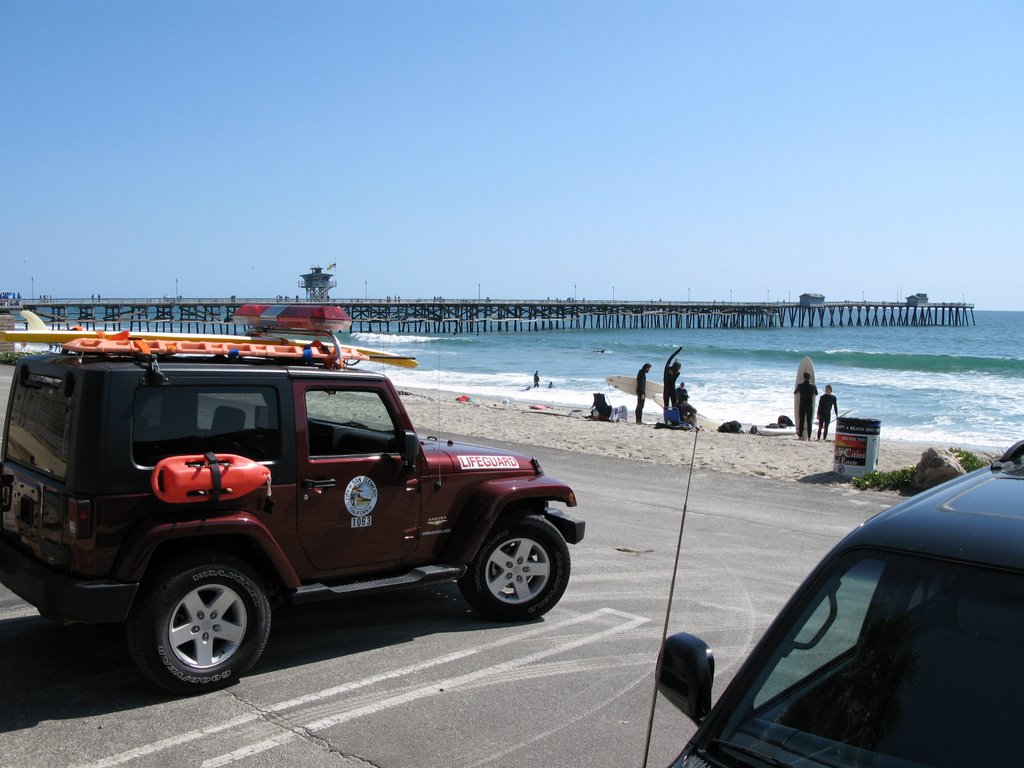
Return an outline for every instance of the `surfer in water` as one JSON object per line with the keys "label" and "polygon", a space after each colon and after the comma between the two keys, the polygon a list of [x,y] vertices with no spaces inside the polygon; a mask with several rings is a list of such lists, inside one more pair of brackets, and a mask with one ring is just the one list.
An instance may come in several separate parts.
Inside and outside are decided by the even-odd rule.
{"label": "surfer in water", "polygon": [[825,440],[828,441],[828,431],[833,411],[838,418],[837,398],[832,393],[832,387],[828,383],[825,387],[825,393],[819,398],[817,410],[818,426],[817,439],[821,441],[823,430]]}
{"label": "surfer in water", "polygon": [[646,376],[652,367],[650,363],[645,363],[638,372],[636,376],[636,393],[637,397],[636,414],[636,423],[640,424],[644,423],[642,418],[646,395]]}
{"label": "surfer in water", "polygon": [[682,351],[681,345],[668,358],[665,365],[663,379],[663,403],[665,408],[674,407],[678,405],[676,390],[676,382],[680,374],[681,366],[681,362],[672,360]]}
{"label": "surfer in water", "polygon": [[814,410],[814,403],[818,392],[811,380],[811,375],[808,371],[803,374],[803,382],[797,385],[794,391],[799,397],[797,435],[800,440],[810,440]]}

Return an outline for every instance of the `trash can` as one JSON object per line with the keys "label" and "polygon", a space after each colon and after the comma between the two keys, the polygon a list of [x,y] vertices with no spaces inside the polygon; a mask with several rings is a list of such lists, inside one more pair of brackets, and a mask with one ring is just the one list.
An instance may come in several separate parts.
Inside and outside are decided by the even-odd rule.
{"label": "trash can", "polygon": [[875,470],[877,466],[878,443],[880,431],[880,420],[843,417],[838,417],[836,424],[834,458],[834,471],[839,474],[850,476],[859,476]]}

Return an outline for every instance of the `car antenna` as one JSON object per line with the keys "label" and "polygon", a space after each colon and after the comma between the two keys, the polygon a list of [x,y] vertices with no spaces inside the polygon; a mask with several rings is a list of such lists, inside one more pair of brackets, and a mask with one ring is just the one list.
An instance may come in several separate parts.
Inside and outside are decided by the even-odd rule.
{"label": "car antenna", "polygon": [[[438,443],[440,441],[443,432],[441,422],[442,417],[441,412],[441,363],[440,344],[438,344],[436,349],[437,353],[437,365],[436,394]],[[437,471],[437,477],[434,483],[434,489],[439,491],[442,485],[441,480],[441,466],[438,462]]]}
{"label": "car antenna", "polygon": [[667,636],[669,622],[681,552],[681,546],[691,483],[699,429],[694,432],[694,440],[681,515],[673,568],[663,627],[655,671],[654,682],[645,741],[642,768],[646,768],[648,763],[658,689],[658,682],[660,678],[664,652],[664,643]]}

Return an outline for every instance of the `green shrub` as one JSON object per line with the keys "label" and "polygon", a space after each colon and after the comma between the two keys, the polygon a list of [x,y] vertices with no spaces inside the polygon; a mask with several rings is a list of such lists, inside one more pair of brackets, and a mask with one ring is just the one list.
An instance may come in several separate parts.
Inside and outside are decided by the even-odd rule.
{"label": "green shrub", "polygon": [[857,488],[867,490],[886,490],[904,493],[913,492],[911,484],[916,468],[912,466],[900,469],[883,472],[876,471],[867,473],[861,476],[851,478],[851,484]]}
{"label": "green shrub", "polygon": [[0,352],[0,364],[14,365],[19,358],[22,357],[26,353],[10,352]]}
{"label": "green shrub", "polygon": [[[898,470],[883,472],[871,472],[861,476],[851,478],[851,484],[858,489],[884,490],[910,494],[916,493],[917,489],[912,487],[911,483],[917,467],[906,467]],[[950,448],[950,452],[955,456],[963,469],[968,472],[988,466],[989,462],[982,459],[972,452],[957,448]]]}
{"label": "green shrub", "polygon": [[950,450],[956,457],[961,466],[965,471],[969,472],[989,466],[989,462],[982,459],[972,452],[957,448],[951,448]]}

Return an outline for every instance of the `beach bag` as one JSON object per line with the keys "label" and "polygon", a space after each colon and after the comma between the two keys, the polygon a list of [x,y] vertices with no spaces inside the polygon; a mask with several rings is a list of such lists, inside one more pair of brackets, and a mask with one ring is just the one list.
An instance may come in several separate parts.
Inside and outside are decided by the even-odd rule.
{"label": "beach bag", "polygon": [[678,408],[666,408],[664,411],[664,421],[669,424],[676,425],[680,424],[680,417]]}
{"label": "beach bag", "polygon": [[788,416],[784,415],[780,415],[777,420],[777,425],[781,427],[790,427],[794,426],[794,422]]}
{"label": "beach bag", "polygon": [[738,433],[742,431],[742,427],[741,423],[735,420],[731,420],[720,425],[718,431],[722,433]]}
{"label": "beach bag", "polygon": [[628,408],[624,405],[613,407],[613,414],[611,419],[613,422],[628,421]]}

